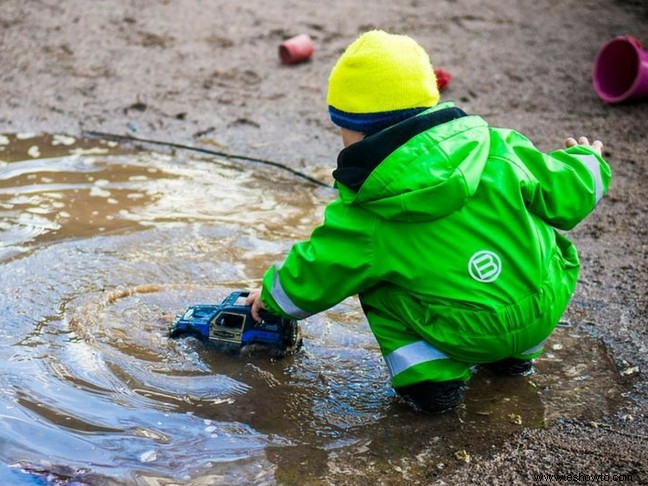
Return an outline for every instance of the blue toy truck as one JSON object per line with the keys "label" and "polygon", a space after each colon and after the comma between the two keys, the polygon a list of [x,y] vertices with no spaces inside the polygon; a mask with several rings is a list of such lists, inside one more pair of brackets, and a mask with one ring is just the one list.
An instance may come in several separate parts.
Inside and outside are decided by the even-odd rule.
{"label": "blue toy truck", "polygon": [[260,314],[262,318],[261,322],[255,321],[251,313],[251,307],[237,301],[248,296],[250,292],[234,291],[219,304],[199,304],[188,307],[184,314],[177,317],[169,332],[170,337],[174,338],[184,335],[193,335],[204,341],[240,347],[256,344],[263,345],[283,353],[290,353],[300,349],[302,342],[301,333],[297,321],[274,315],[262,310]]}

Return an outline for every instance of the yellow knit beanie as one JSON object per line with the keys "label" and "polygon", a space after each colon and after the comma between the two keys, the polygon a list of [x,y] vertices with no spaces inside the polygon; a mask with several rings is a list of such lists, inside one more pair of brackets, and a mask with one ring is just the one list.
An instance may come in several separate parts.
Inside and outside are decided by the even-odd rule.
{"label": "yellow knit beanie", "polygon": [[350,44],[334,66],[330,75],[327,99],[331,120],[338,126],[365,133],[372,133],[437,104],[439,100],[439,94],[436,77],[428,55],[422,47],[409,36],[390,34],[380,30],[374,30],[366,33]]}

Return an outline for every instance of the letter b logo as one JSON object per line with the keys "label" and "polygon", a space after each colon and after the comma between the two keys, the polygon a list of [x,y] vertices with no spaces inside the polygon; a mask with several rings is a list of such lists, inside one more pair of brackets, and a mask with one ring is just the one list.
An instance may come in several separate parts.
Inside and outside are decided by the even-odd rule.
{"label": "letter b logo", "polygon": [[471,257],[468,266],[470,276],[477,281],[484,283],[491,283],[499,277],[502,268],[499,256],[493,252],[484,250],[476,253]]}

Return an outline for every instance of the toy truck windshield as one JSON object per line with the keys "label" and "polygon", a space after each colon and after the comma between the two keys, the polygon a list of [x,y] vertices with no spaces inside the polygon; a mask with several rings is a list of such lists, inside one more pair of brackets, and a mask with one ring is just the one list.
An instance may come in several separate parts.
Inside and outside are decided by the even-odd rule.
{"label": "toy truck windshield", "polygon": [[202,320],[207,319],[213,314],[214,310],[214,306],[194,306],[190,307],[182,317],[182,319],[187,320],[195,319]]}

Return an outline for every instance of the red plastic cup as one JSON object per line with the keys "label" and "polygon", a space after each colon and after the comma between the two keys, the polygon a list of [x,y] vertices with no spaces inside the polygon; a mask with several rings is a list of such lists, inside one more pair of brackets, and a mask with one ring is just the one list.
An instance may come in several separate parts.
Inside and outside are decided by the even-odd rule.
{"label": "red plastic cup", "polygon": [[313,43],[310,37],[306,34],[301,34],[284,41],[279,46],[279,55],[280,59],[283,64],[294,64],[306,61],[310,59],[313,53]]}
{"label": "red plastic cup", "polygon": [[452,78],[451,73],[442,68],[435,68],[434,70],[437,81],[437,86],[439,91],[444,90],[449,84]]}

